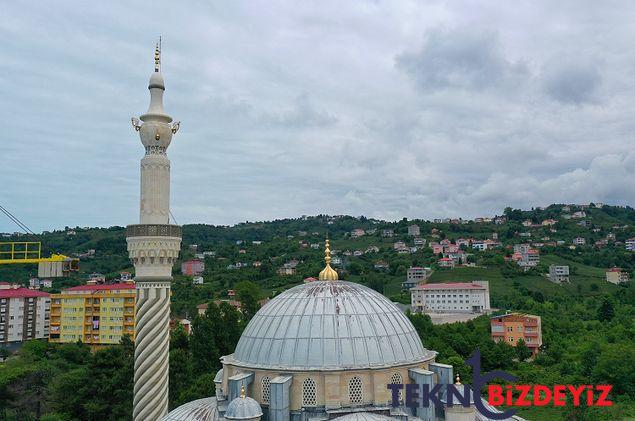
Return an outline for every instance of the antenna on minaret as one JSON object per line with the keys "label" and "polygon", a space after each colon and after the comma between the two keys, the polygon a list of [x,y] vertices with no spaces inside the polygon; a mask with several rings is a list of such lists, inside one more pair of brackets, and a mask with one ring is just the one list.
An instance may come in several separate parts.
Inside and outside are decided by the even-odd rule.
{"label": "antenna on minaret", "polygon": [[159,72],[160,68],[160,64],[161,44],[161,38],[160,36],[158,43],[156,44],[155,51],[155,72]]}

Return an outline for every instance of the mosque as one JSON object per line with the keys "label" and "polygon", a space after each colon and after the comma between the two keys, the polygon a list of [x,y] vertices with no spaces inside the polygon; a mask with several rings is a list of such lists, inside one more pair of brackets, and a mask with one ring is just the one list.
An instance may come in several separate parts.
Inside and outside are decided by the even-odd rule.
{"label": "mosque", "polygon": [[133,415],[134,421],[176,421],[257,420],[271,421],[346,420],[462,421],[487,420],[472,406],[451,405],[409,408],[404,405],[403,393],[399,395],[401,406],[393,407],[388,384],[446,385],[455,382],[452,366],[436,363],[436,351],[425,349],[413,325],[400,309],[380,293],[359,284],[338,280],[338,274],[332,267],[328,239],[325,248],[325,268],[319,273],[319,280],[294,287],[281,293],[259,310],[246,327],[233,354],[221,357],[222,368],[215,376],[215,395],[185,404],[168,413],[168,367],[170,295],[172,266],[178,255],[181,242],[181,227],[170,223],[170,162],[167,156],[167,149],[179,127],[163,109],[165,83],[161,73],[160,41],[155,50],[155,66],[148,85],[151,98],[148,112],[131,121],[146,151],[140,163],[140,223],[128,226],[126,232],[129,254],[135,266],[135,281],[137,293]]}
{"label": "mosque", "polygon": [[281,293],[261,308],[249,323],[241,337],[234,353],[221,358],[223,368],[215,376],[216,396],[197,400],[178,407],[164,417],[164,421],[242,420],[299,421],[334,419],[344,421],[369,420],[446,420],[450,421],[487,420],[472,407],[447,406],[439,414],[434,407],[410,409],[404,406],[393,408],[388,383],[447,384],[454,381],[452,366],[434,362],[437,352],[425,349],[413,325],[400,309],[380,293],[359,284],[338,280],[338,274],[330,265],[330,249],[327,239],[325,251],[326,267],[319,273],[319,280],[294,287]]}

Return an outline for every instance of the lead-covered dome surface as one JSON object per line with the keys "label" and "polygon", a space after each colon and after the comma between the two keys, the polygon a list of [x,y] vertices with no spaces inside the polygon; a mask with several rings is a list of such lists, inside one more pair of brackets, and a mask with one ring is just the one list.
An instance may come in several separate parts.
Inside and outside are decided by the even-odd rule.
{"label": "lead-covered dome surface", "polygon": [[331,370],[380,367],[423,362],[433,358],[437,353],[425,349],[413,325],[399,309],[385,297],[372,289],[355,283],[340,281],[319,281],[300,285],[285,291],[266,304],[252,319],[243,333],[233,355],[227,357],[226,361],[239,366],[265,368],[279,368],[303,370]]}
{"label": "lead-covered dome surface", "polygon": [[217,401],[215,397],[210,397],[192,401],[178,407],[173,410],[162,418],[162,421],[189,421],[193,420],[200,421],[215,421],[220,420],[220,415],[217,406]]}

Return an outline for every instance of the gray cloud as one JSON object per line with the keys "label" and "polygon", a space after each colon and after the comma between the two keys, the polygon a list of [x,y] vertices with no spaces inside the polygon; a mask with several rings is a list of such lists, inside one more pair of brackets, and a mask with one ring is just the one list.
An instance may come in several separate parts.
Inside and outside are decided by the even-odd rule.
{"label": "gray cloud", "polygon": [[504,54],[496,32],[485,30],[442,30],[437,29],[427,32],[423,45],[419,51],[400,54],[396,57],[397,66],[412,77],[420,89],[432,91],[451,87],[481,90],[493,87],[505,87],[510,88],[521,78],[527,74],[527,70],[522,62],[514,63],[508,60]]}
{"label": "gray cloud", "polygon": [[561,59],[552,59],[544,68],[542,77],[542,81],[545,92],[552,98],[562,103],[569,104],[576,104],[593,103],[599,100],[599,91],[602,80],[600,73],[595,63],[590,60],[565,60]]}

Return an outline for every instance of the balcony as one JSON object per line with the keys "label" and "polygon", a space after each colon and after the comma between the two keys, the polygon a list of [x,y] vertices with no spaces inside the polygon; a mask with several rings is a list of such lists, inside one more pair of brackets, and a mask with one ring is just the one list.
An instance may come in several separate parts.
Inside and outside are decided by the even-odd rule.
{"label": "balcony", "polygon": [[182,238],[182,231],[180,226],[164,224],[138,224],[136,225],[130,225],[126,227],[126,237],[141,237],[150,236],[173,237]]}

